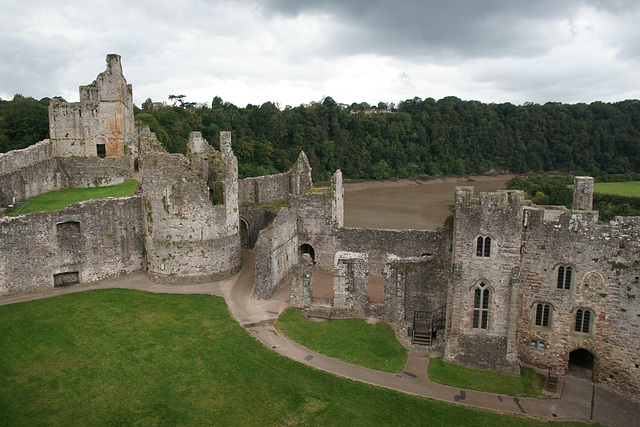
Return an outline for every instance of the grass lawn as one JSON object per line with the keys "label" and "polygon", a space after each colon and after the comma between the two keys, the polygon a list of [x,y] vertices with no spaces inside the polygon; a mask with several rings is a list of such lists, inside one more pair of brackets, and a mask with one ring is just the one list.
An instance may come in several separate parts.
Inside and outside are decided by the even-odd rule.
{"label": "grass lawn", "polygon": [[381,425],[492,425],[540,425],[537,421],[518,416],[495,413],[404,394],[337,377],[290,360],[265,347],[233,320],[223,300],[209,295],[156,294],[122,289],[108,289],[83,292],[0,307],[0,425],[244,425],[249,426],[302,424],[327,426],[340,425],[376,426]]}
{"label": "grass lawn", "polygon": [[640,197],[640,181],[632,181],[628,182],[612,182],[594,183],[594,192],[604,194],[611,194],[620,196],[633,197]]}
{"label": "grass lawn", "polygon": [[[86,200],[100,198],[129,196],[133,195],[138,184],[136,180],[132,179],[124,183],[117,185],[100,187],[84,188],[77,188],[55,191],[37,196],[29,200],[29,204],[20,211],[20,214],[24,214],[34,212],[58,210],[63,209],[70,204]],[[21,208],[17,207],[13,209],[7,209],[4,213],[8,216],[15,216],[17,211]]]}
{"label": "grass lawn", "polygon": [[441,358],[429,358],[428,375],[431,381],[445,385],[467,389],[512,396],[538,397],[543,396],[542,390],[546,378],[529,368],[522,368],[520,378],[498,373],[475,370],[462,367],[444,362]]}
{"label": "grass lawn", "polygon": [[405,367],[408,355],[408,351],[398,342],[392,329],[387,323],[381,321],[375,324],[366,324],[364,319],[355,318],[330,320],[323,322],[314,322],[306,319],[300,310],[293,308],[288,308],[280,316],[275,326],[282,334],[312,350],[322,354],[354,364],[381,371],[394,373],[402,371]]}

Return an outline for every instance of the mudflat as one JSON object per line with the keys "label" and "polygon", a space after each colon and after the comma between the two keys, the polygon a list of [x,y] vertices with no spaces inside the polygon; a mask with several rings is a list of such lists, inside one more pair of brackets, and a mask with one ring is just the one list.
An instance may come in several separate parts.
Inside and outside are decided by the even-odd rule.
{"label": "mudflat", "polygon": [[448,207],[455,201],[455,187],[460,186],[475,186],[475,194],[482,192],[488,192],[504,189],[506,182],[515,175],[499,175],[497,176],[473,176],[469,178],[450,178],[421,181],[400,180],[396,181],[379,181],[349,184],[344,185],[344,197],[345,227],[350,227],[388,229],[434,229],[443,224],[445,220],[451,213]]}

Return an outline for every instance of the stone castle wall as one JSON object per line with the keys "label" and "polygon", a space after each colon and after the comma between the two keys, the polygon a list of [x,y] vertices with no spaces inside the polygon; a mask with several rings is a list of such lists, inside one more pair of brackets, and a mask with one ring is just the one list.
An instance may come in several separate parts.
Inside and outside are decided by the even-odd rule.
{"label": "stone castle wall", "polygon": [[52,145],[50,140],[46,139],[23,149],[10,151],[5,153],[0,153],[0,174],[6,174],[41,162],[52,158]]}
{"label": "stone castle wall", "polygon": [[142,271],[144,266],[144,230],[142,218],[142,205],[140,196],[99,199],[72,204],[63,210],[33,213],[16,217],[0,217],[0,295],[20,294],[53,288],[56,280],[72,284],[76,279],[80,284]]}
{"label": "stone castle wall", "polygon": [[266,204],[284,200],[288,200],[291,192],[291,184],[290,186],[291,177],[289,173],[282,173],[273,175],[258,177],[246,178],[239,181],[239,204],[245,206],[255,204]]}
{"label": "stone castle wall", "polygon": [[48,192],[70,188],[84,188],[120,184],[131,178],[129,163],[123,158],[90,158],[92,159],[72,157],[70,158],[52,158],[28,165],[5,174],[0,174],[0,203],[7,203],[14,197],[21,202]]}
{"label": "stone castle wall", "polygon": [[255,263],[254,290],[254,296],[260,299],[272,298],[282,285],[289,280],[292,266],[298,262],[299,258],[298,250],[297,219],[287,208],[283,208],[272,223],[260,232],[254,249]]}
{"label": "stone castle wall", "polygon": [[[589,211],[561,211],[559,216],[545,216],[545,209],[526,209],[527,221],[523,231],[522,266],[524,281],[521,322],[519,328],[519,355],[522,360],[535,365],[549,368],[556,374],[565,375],[570,352],[579,348],[589,350],[596,358],[594,380],[634,394],[640,386],[640,309],[636,298],[640,298],[640,267],[637,255],[640,251],[640,218],[617,218],[608,225],[597,225],[597,214]],[[593,315],[591,329],[588,333],[575,331],[576,313],[577,309],[589,309]],[[535,325],[536,304],[548,304],[551,308],[549,326]],[[572,275],[569,289],[557,289],[558,266],[571,267]]]}

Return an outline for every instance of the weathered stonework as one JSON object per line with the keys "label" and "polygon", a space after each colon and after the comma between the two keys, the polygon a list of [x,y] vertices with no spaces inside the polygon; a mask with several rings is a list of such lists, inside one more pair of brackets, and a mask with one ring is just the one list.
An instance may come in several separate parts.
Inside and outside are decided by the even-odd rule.
{"label": "weathered stonework", "polygon": [[78,283],[89,282],[144,271],[144,228],[142,218],[142,203],[139,195],[130,197],[99,199],[73,204],[63,210],[0,218],[0,295],[19,294],[54,288],[54,275],[76,272]]}
{"label": "weathered stonework", "polygon": [[[199,169],[194,168],[187,158],[179,154],[171,154],[159,151],[141,152],[140,172],[146,224],[146,245],[148,253],[148,274],[156,281],[167,283],[200,283],[228,277],[238,271],[242,264],[240,253],[239,218],[237,200],[237,161],[226,145],[230,145],[227,132],[221,134],[221,152],[209,147],[211,157],[202,158],[195,155]],[[221,203],[215,203],[211,198],[211,186],[219,186]]]}
{"label": "weathered stonework", "polygon": [[80,87],[80,103],[68,103],[55,98],[50,101],[49,110],[50,134],[54,156],[59,157],[75,156],[80,157],[123,157],[125,146],[134,142],[133,94],[131,85],[127,84],[122,72],[121,59],[119,55],[107,55],[107,69],[97,77],[95,81],[89,85]]}

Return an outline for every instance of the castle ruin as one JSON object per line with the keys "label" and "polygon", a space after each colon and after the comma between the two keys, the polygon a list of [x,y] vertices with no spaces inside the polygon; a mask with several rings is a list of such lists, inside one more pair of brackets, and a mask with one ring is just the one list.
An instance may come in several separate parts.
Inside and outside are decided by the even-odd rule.
{"label": "castle ruin", "polygon": [[[447,361],[474,368],[519,375],[522,363],[546,370],[551,377],[563,376],[574,364],[592,369],[593,380],[636,401],[640,380],[640,218],[617,218],[608,224],[598,223],[598,213],[592,210],[593,178],[576,176],[573,208],[534,205],[519,191],[474,194],[473,186],[456,188],[454,217],[440,230],[390,230],[347,228],[343,225],[343,188],[340,170],[333,175],[330,188],[316,189],[312,187],[311,168],[303,152],[287,173],[239,180],[229,132],[222,132],[217,150],[196,131],[190,135],[187,156],[167,153],[147,127],[134,125],[132,88],[124,78],[119,55],[107,55],[107,69],[88,86],[80,86],[80,103],[52,100],[50,107],[50,139],[27,148],[0,155],[0,201],[7,204],[58,189],[98,186],[123,182],[139,174],[139,187],[134,196],[93,200],[73,204],[63,210],[0,218],[0,295],[12,295],[143,272],[156,282],[175,284],[206,282],[230,277],[242,268],[241,249],[252,249],[255,257],[254,298],[269,298],[289,283],[291,304],[317,317],[373,316],[393,323],[404,335],[405,344],[440,350]],[[329,275],[334,284],[331,298],[314,298],[313,286],[315,274]],[[380,289],[380,297],[372,298],[373,288]]]}

